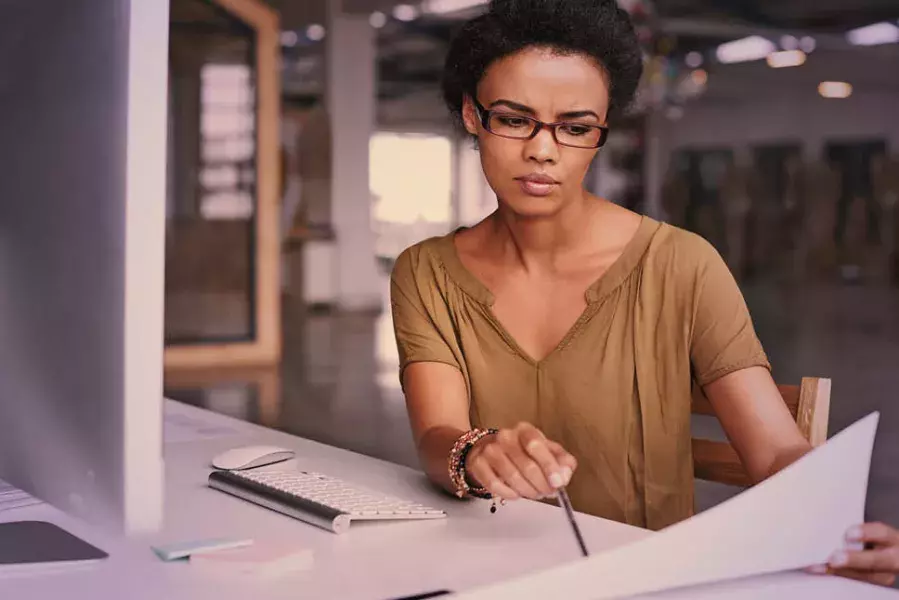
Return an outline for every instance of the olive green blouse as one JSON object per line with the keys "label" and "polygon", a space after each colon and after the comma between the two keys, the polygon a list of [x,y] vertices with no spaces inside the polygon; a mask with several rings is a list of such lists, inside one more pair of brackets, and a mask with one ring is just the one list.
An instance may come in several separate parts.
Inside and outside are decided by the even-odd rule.
{"label": "olive green blouse", "polygon": [[690,421],[692,383],[703,385],[733,371],[756,365],[770,368],[738,286],[717,251],[701,237],[646,217],[617,261],[586,292],[587,308],[555,350],[538,363],[525,354],[492,313],[493,295],[461,262],[454,245],[454,234],[428,239],[404,251],[398,258],[391,279],[391,300],[401,371],[414,362],[441,362],[459,368],[467,386],[472,426],[508,428],[523,420],[532,423],[571,452],[580,464],[567,490],[577,511],[656,530],[692,516],[694,508]]}

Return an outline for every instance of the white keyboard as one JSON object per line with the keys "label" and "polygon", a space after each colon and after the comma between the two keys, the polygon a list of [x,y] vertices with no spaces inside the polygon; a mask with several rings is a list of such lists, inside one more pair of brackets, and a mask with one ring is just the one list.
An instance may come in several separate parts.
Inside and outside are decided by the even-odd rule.
{"label": "white keyboard", "polygon": [[352,520],[409,520],[446,518],[446,512],[406,500],[358,487],[341,480],[321,474],[301,471],[229,471],[219,470],[210,474],[208,482],[211,487],[336,533],[344,533]]}

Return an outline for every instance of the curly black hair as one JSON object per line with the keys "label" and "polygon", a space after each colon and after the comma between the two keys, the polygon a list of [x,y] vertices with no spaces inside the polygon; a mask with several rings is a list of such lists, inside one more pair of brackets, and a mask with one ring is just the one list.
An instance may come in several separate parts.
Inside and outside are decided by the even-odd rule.
{"label": "curly black hair", "polygon": [[530,47],[545,47],[564,55],[581,54],[592,58],[605,70],[610,86],[610,111],[625,110],[632,102],[643,71],[643,57],[636,34],[627,12],[620,8],[615,0],[492,0],[487,13],[467,22],[453,40],[446,59],[442,84],[443,97],[457,125],[461,125],[464,95],[474,96],[477,87],[488,67],[496,61]]}

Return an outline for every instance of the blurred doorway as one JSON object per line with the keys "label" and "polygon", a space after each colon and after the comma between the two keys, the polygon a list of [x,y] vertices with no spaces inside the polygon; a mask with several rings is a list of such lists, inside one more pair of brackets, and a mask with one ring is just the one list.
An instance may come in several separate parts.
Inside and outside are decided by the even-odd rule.
{"label": "blurred doorway", "polygon": [[278,363],[281,351],[280,302],[279,202],[281,183],[279,144],[279,27],[277,14],[261,0],[172,0],[170,13],[169,112],[169,142],[166,249],[165,322],[166,368],[207,368]]}
{"label": "blurred doorway", "polygon": [[838,204],[835,237],[838,248],[843,251],[847,245],[854,242],[867,243],[876,243],[879,237],[879,224],[877,204],[874,197],[872,174],[872,162],[876,156],[885,156],[887,151],[886,141],[882,139],[830,142],[826,143],[824,153],[827,160],[836,166],[842,176],[842,182]]}
{"label": "blurred doorway", "polygon": [[687,185],[689,199],[686,207],[684,228],[703,236],[722,253],[726,252],[725,216],[722,203],[722,190],[727,173],[734,161],[733,149],[728,148],[706,148],[702,149],[683,149],[675,152],[675,163]]}
{"label": "blurred doorway", "polygon": [[801,160],[802,148],[800,142],[786,142],[777,144],[771,144],[756,146],[753,150],[756,168],[766,191],[770,192],[774,199],[782,203],[786,192],[788,175],[788,164],[793,161]]}
{"label": "blurred doorway", "polygon": [[802,216],[802,157],[802,144],[796,140],[755,146],[752,151],[757,179],[748,237],[749,256],[748,275],[755,276],[769,274],[774,262],[779,259],[787,261],[793,249],[800,229]]}

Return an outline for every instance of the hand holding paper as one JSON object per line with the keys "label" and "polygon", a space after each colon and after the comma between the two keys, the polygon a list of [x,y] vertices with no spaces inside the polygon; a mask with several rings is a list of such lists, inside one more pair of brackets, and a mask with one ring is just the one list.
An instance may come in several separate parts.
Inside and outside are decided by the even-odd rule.
{"label": "hand holding paper", "polygon": [[813,566],[807,571],[818,574],[834,574],[886,586],[894,585],[899,571],[899,531],[885,523],[867,523],[850,528],[845,540],[850,544],[862,544],[870,547],[860,550],[845,549],[839,550],[832,555],[827,564]]}
{"label": "hand holding paper", "polygon": [[706,583],[799,569],[826,562],[833,551],[844,546],[846,530],[863,521],[870,462],[879,415],[873,412],[775,475],[718,506],[640,541],[575,563],[461,595],[464,600],[515,598],[558,598],[593,600],[622,597]]}

